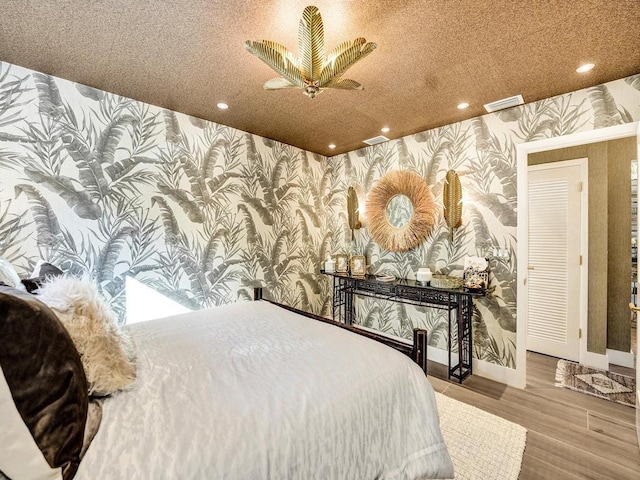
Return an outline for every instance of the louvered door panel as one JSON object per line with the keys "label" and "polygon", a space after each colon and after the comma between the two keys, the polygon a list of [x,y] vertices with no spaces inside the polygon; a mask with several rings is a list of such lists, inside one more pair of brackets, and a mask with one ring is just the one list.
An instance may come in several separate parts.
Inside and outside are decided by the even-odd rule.
{"label": "louvered door panel", "polygon": [[579,315],[580,195],[578,189],[581,167],[575,166],[530,171],[529,188],[529,270],[528,274],[529,302],[527,325],[527,349],[576,361],[579,357],[579,341],[578,337]]}
{"label": "louvered door panel", "polygon": [[529,232],[529,263],[535,266],[529,278],[529,313],[528,332],[530,336],[566,344],[567,336],[567,284],[568,280],[567,261],[567,250],[568,186],[566,181],[531,184],[529,188],[529,201],[538,206],[530,211]]}

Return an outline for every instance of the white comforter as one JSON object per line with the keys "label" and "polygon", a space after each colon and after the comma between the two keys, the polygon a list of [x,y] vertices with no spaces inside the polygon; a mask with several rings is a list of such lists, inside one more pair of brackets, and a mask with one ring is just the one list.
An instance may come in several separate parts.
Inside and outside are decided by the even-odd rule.
{"label": "white comforter", "polygon": [[454,471],[439,428],[434,392],[422,371],[405,356],[381,344],[336,327],[300,316],[265,302],[248,302],[210,309],[129,326],[138,348],[138,378],[132,390],[119,393],[105,401],[101,427],[81,464],[77,479],[239,479],[335,479],[344,480],[367,479],[451,478]]}

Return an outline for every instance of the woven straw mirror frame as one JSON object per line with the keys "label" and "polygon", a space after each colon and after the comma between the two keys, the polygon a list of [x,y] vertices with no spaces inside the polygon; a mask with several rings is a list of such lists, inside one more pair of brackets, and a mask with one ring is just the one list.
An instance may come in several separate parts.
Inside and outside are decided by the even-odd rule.
{"label": "woven straw mirror frame", "polygon": [[[376,182],[367,197],[366,205],[367,219],[367,228],[373,240],[386,250],[393,252],[399,252],[411,250],[423,242],[432,229],[436,221],[437,212],[432,192],[424,180],[414,172],[397,170],[389,172]],[[413,211],[410,220],[400,228],[391,224],[387,216],[387,206],[392,199],[398,195],[407,197],[411,203]]]}

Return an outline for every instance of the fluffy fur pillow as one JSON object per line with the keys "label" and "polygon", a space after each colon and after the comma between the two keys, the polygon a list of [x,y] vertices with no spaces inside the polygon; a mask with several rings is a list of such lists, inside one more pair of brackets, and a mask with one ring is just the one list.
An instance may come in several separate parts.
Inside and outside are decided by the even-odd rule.
{"label": "fluffy fur pillow", "polygon": [[48,262],[40,261],[36,266],[30,278],[26,279],[22,279],[22,283],[28,292],[31,293],[37,294],[37,291],[48,279],[63,276],[64,272]]}
{"label": "fluffy fur pillow", "polygon": [[113,314],[103,300],[94,283],[87,278],[62,277],[52,278],[39,289],[38,299],[49,306],[57,315],[67,329],[80,355],[89,386],[89,394],[100,396],[108,395],[131,384],[136,378],[134,345],[130,337],[117,327]]}

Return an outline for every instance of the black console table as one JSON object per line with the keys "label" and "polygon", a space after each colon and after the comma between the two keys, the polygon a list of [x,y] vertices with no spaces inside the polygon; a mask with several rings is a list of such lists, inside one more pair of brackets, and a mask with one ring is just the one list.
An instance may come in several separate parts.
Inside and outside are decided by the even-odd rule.
{"label": "black console table", "polygon": [[[343,273],[320,272],[333,277],[333,319],[352,326],[355,313],[353,295],[370,297],[420,306],[448,310],[448,335],[447,339],[448,361],[448,379],[454,378],[461,383],[468,376],[472,373],[472,338],[471,329],[473,306],[473,296],[478,295],[459,289],[447,289],[424,286],[413,280],[399,279],[389,282],[378,280],[374,275],[360,276],[353,276]],[[451,365],[452,350],[453,344],[452,325],[455,325],[457,336],[458,359],[455,365]],[[453,311],[457,312],[454,319]]]}

